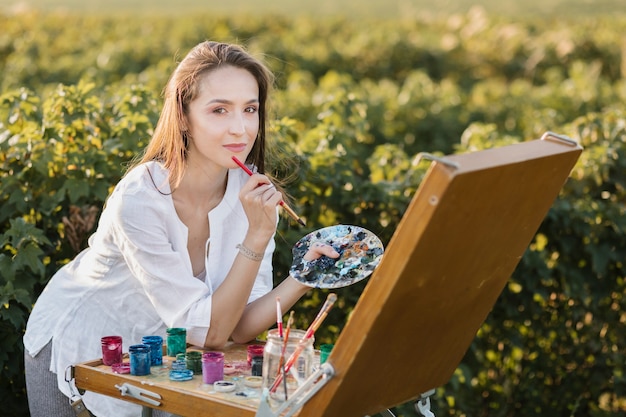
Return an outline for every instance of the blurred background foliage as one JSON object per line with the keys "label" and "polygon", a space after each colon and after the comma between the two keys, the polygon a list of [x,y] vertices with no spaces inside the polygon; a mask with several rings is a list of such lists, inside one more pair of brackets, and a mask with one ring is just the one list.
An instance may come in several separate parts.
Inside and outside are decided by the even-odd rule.
{"label": "blurred background foliage", "polygon": [[[536,2],[535,14],[497,10],[507,2],[492,2],[493,11],[459,2],[445,13],[446,1],[422,10],[420,1],[392,8],[398,16],[350,13],[315,16],[275,11],[278,1],[264,13],[235,12],[238,1],[228,13],[183,13],[185,1],[176,13],[121,13],[111,1],[107,13],[96,13],[87,8],[45,12],[13,4],[0,8],[0,241],[0,398],[7,416],[28,416],[24,387],[21,338],[30,309],[51,275],[83,248],[111,188],[120,179],[129,160],[147,144],[160,110],[162,89],[177,61],[196,43],[208,39],[241,43],[268,63],[278,77],[272,103],[273,173],[284,180],[296,211],[308,221],[304,230],[284,217],[277,236],[276,282],[286,277],[291,261],[291,247],[307,232],[333,224],[354,224],[370,229],[388,243],[428,165],[416,163],[418,152],[441,154],[469,152],[537,138],[549,130],[570,136],[586,148],[572,174],[450,382],[437,390],[432,406],[437,416],[626,416],[625,348],[626,344],[625,224],[626,148],[626,19],[623,2],[580,2]],[[316,335],[316,345],[336,340],[367,281],[336,291],[340,300]],[[308,326],[326,295],[313,290],[296,306],[297,326]],[[397,415],[417,416],[411,402],[394,408]],[[553,15],[540,16],[551,4]]]}

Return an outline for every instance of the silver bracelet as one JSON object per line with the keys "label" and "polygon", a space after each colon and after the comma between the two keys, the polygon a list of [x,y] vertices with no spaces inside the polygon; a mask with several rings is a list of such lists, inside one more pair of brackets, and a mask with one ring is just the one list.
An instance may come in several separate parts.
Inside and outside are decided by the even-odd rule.
{"label": "silver bracelet", "polygon": [[263,260],[264,254],[262,253],[258,253],[253,251],[242,244],[237,244],[236,248],[237,248],[242,255],[251,260],[255,261],[259,261]]}

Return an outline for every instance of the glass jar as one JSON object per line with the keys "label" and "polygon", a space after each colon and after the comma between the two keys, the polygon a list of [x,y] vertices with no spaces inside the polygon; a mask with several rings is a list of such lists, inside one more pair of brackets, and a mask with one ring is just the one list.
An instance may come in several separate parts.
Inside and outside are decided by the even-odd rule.
{"label": "glass jar", "polygon": [[210,351],[202,353],[202,367],[203,383],[208,384],[213,384],[214,382],[223,380],[224,376],[224,354],[221,352]]}
{"label": "glass jar", "polygon": [[130,366],[130,371],[131,375],[141,376],[150,374],[150,353],[151,349],[149,345],[143,344],[139,344],[135,345],[131,345],[129,348]]}
{"label": "glass jar", "polygon": [[154,335],[152,336],[142,336],[142,343],[150,346],[151,350],[151,366],[157,366],[162,365],[163,340],[161,336]]}
{"label": "glass jar", "polygon": [[102,361],[104,365],[112,365],[117,364],[122,362],[122,336],[105,336],[101,338],[102,352]]}
{"label": "glass jar", "polygon": [[[267,340],[264,351],[262,378],[262,387],[270,389],[270,399],[278,401],[283,401],[287,398],[311,375],[314,358],[314,336],[302,342],[301,351],[287,372],[286,378],[283,377],[283,373],[279,367],[279,363],[285,365],[296,350],[305,334],[305,330],[291,329],[289,335],[286,346],[284,356],[281,360],[283,345],[283,338],[279,337],[278,329],[273,329],[268,331]],[[276,380],[278,376],[279,381]]]}
{"label": "glass jar", "polygon": [[167,336],[167,356],[174,357],[179,353],[186,353],[186,328],[169,328],[166,330]]}

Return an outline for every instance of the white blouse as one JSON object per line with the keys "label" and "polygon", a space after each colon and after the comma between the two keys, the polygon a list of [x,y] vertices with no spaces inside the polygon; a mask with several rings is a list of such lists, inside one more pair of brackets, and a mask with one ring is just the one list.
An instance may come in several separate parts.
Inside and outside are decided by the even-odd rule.
{"label": "white blouse", "polygon": [[[60,390],[70,397],[70,392],[64,374],[67,366],[102,357],[100,338],[107,335],[120,335],[123,339],[123,349],[126,353],[130,345],[140,343],[144,335],[160,335],[166,338],[167,327],[183,327],[187,329],[187,342],[203,346],[210,325],[212,293],[222,283],[230,269],[238,252],[236,245],[243,242],[249,224],[238,195],[248,177],[242,169],[229,169],[226,192],[220,204],[208,213],[211,235],[204,277],[194,277],[187,247],[187,229],[177,216],[171,195],[166,169],[156,162],[149,162],[133,169],[120,181],[107,201],[95,233],[89,238],[89,246],[54,275],[37,301],[29,318],[23,344],[33,357],[52,339],[51,371],[56,372]],[[83,398],[87,407],[97,416],[137,416],[138,406],[87,391]],[[272,259],[275,243],[273,238],[268,246],[248,302],[251,302],[272,290]]]}

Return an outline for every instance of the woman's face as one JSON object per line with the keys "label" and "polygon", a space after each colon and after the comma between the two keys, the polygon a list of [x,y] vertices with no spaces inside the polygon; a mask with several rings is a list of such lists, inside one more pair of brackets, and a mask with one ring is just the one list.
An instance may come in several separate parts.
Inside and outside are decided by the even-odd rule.
{"label": "woman's face", "polygon": [[245,70],[231,66],[225,66],[210,72],[199,81],[199,94],[189,105],[188,117],[190,138],[188,153],[189,158],[200,160],[206,168],[209,163],[215,168],[223,167],[232,168],[237,166],[232,160],[233,155],[244,162],[255,141],[259,128],[259,89],[256,80],[251,73]]}

